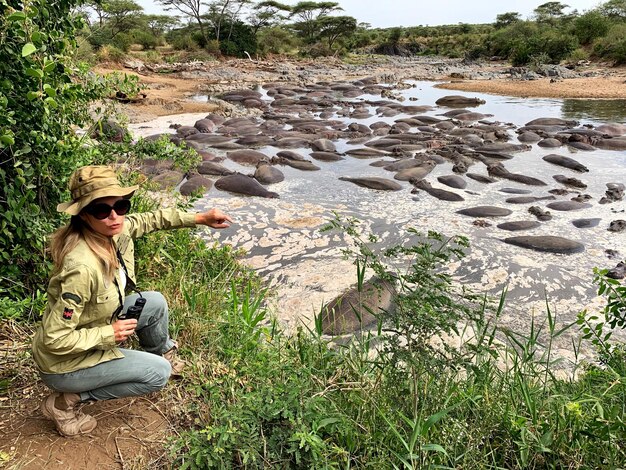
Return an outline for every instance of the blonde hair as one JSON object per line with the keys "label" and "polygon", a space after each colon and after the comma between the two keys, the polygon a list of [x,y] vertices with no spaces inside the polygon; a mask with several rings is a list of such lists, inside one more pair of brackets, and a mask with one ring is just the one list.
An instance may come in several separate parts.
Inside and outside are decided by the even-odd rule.
{"label": "blonde hair", "polygon": [[78,216],[72,216],[68,224],[58,229],[51,235],[50,248],[50,252],[54,265],[55,270],[61,269],[64,259],[78,244],[81,240],[85,241],[90,249],[101,262],[103,273],[106,280],[112,281],[119,266],[119,262],[114,248],[110,238],[96,232]]}

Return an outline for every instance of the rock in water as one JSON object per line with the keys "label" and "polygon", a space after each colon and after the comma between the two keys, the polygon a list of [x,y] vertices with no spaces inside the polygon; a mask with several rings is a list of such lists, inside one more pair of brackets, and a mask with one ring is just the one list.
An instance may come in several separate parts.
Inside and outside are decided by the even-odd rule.
{"label": "rock in water", "polygon": [[563,254],[569,254],[578,253],[584,251],[584,246],[580,243],[561,237],[555,236],[522,236],[518,237],[511,237],[503,240],[505,243],[542,252],[558,253]]}
{"label": "rock in water", "polygon": [[322,319],[322,329],[325,334],[334,335],[353,333],[376,323],[378,315],[392,311],[394,306],[395,288],[391,283],[374,276],[364,283],[361,290],[356,287],[352,288],[345,293],[339,296],[324,306],[321,313]]}

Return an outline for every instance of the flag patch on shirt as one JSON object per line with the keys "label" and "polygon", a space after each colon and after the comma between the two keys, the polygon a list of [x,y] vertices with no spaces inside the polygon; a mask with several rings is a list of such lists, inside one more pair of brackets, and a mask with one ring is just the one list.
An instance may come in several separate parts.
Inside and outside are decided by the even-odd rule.
{"label": "flag patch on shirt", "polygon": [[65,307],[63,313],[63,319],[67,320],[71,320],[72,319],[73,311],[74,313],[73,309],[72,309]]}

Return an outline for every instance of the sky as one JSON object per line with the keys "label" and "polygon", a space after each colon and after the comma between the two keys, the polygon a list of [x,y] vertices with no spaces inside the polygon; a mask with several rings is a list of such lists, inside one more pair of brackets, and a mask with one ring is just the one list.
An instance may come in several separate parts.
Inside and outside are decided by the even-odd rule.
{"label": "sky", "polygon": [[[354,17],[359,22],[369,23],[373,27],[383,28],[397,26],[435,25],[465,23],[490,23],[494,22],[498,14],[509,12],[518,12],[524,19],[529,18],[535,8],[549,0],[428,0],[424,1],[416,0],[335,0],[345,10],[341,14]],[[581,12],[594,8],[603,2],[596,0],[563,0],[562,3],[571,7],[564,11],[568,13],[575,9]],[[165,14],[159,4],[153,1],[143,0],[136,0],[144,9],[146,14]],[[293,5],[298,2],[295,0],[283,0],[282,3]]]}

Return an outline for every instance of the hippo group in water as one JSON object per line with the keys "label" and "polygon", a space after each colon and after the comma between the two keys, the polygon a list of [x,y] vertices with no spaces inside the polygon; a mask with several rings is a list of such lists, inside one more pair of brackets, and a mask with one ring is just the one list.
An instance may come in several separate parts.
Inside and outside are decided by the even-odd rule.
{"label": "hippo group in water", "polygon": [[[454,213],[479,218],[507,217],[513,210],[499,205],[458,208],[458,204],[484,192],[516,195],[496,197],[500,204],[520,208],[535,216],[536,220],[522,220],[500,223],[492,230],[515,231],[532,230],[569,211],[584,212],[599,204],[613,204],[623,199],[624,184],[610,181],[604,194],[587,195],[579,193],[589,186],[573,174],[590,173],[584,151],[599,149],[626,150],[626,125],[610,123],[592,128],[574,120],[548,117],[535,119],[518,128],[511,124],[488,120],[492,115],[468,109],[483,105],[484,99],[459,95],[444,96],[432,104],[408,105],[385,96],[386,86],[355,80],[312,84],[266,83],[259,90],[237,89],[225,93],[221,98],[242,108],[256,110],[254,115],[226,118],[213,114],[183,126],[176,126],[175,133],[154,135],[150,139],[164,138],[197,151],[205,160],[186,176],[160,165],[144,166],[149,177],[163,185],[180,186],[181,192],[220,191],[255,197],[278,198],[282,182],[301,172],[319,172],[346,185],[353,184],[370,191],[404,191],[426,195],[414,198],[419,206],[431,198],[455,203]],[[576,253],[579,247],[549,238],[513,238],[504,242],[530,249],[558,253]],[[595,217],[572,219],[570,227],[591,229],[602,220]],[[524,159],[534,161],[516,172],[509,169],[521,166],[510,164]],[[528,156],[530,150],[543,153],[540,163]],[[503,179],[524,187],[502,188]],[[530,172],[531,165],[543,165],[541,172]],[[551,186],[547,195],[536,188]],[[353,162],[364,160],[360,170]],[[612,230],[620,231],[620,223],[615,223]],[[566,154],[578,152],[576,159]],[[336,176],[329,176],[332,167]],[[381,99],[371,99],[378,93]],[[251,172],[245,175],[244,166]]]}

